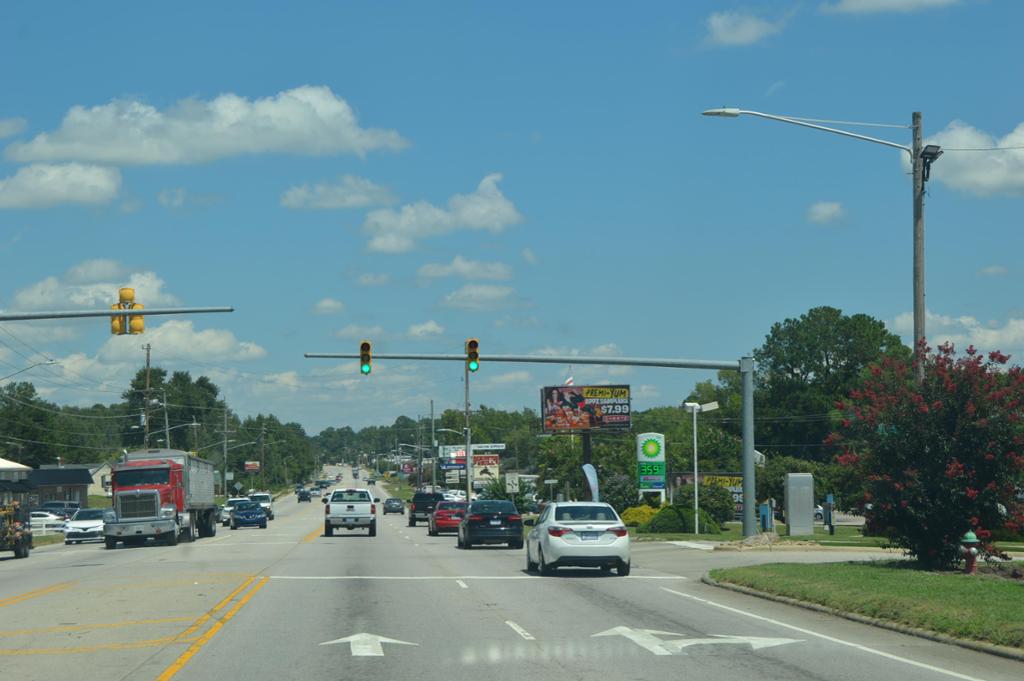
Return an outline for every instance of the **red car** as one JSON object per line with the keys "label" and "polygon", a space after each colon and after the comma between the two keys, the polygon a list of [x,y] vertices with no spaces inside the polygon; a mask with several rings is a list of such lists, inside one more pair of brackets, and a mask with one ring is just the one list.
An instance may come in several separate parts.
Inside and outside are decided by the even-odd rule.
{"label": "red car", "polygon": [[457,532],[459,524],[464,514],[467,504],[466,502],[450,501],[439,501],[429,519],[428,524],[428,534],[431,536],[438,536],[440,532]]}

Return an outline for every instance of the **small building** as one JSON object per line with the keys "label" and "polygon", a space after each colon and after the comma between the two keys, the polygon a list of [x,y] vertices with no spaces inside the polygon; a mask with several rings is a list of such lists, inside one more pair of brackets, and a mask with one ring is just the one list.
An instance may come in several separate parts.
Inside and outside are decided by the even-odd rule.
{"label": "small building", "polygon": [[6,505],[15,499],[25,504],[32,488],[27,479],[32,469],[28,466],[15,462],[0,458],[0,505]]}
{"label": "small building", "polygon": [[28,476],[28,481],[35,489],[36,503],[40,505],[50,501],[71,501],[79,503],[82,508],[88,507],[88,491],[92,483],[92,479],[87,468],[44,468],[31,470]]}
{"label": "small building", "polygon": [[88,495],[99,496],[111,496],[111,462],[109,462],[82,464],[65,464],[61,465],[45,464],[40,466],[40,470],[65,469],[83,469],[88,471],[92,481],[88,489]]}

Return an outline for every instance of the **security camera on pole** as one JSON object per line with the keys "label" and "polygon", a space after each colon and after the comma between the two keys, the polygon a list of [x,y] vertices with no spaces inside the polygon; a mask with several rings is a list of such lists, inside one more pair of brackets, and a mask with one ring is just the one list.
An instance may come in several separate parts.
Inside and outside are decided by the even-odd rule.
{"label": "security camera on pole", "polygon": [[717,401],[704,404],[690,402],[684,403],[684,407],[693,414],[693,418],[692,422],[693,428],[693,463],[694,467],[693,474],[694,478],[693,482],[694,490],[694,520],[695,534],[699,534],[699,506],[698,463],[697,426],[697,413],[702,412],[713,411],[719,408]]}

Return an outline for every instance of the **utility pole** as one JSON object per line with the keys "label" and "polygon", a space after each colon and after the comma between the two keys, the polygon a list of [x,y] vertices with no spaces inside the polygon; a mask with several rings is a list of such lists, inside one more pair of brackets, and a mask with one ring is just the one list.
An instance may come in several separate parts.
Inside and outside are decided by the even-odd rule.
{"label": "utility pole", "polygon": [[148,343],[142,347],[146,353],[146,379],[144,397],[144,409],[143,413],[144,423],[144,449],[148,449],[149,445],[149,398],[150,384],[151,362],[151,345]]}
{"label": "utility pole", "polygon": [[170,449],[171,445],[169,433],[170,430],[169,421],[168,409],[166,393],[166,389],[162,389],[163,404],[165,427],[165,447]]}
{"label": "utility pole", "polygon": [[432,398],[430,404],[431,434],[432,470],[432,492],[436,493],[437,489],[438,459],[438,445],[435,432],[434,405]]}
{"label": "utility pole", "polygon": [[223,440],[223,453],[222,486],[222,491],[227,497],[227,477],[226,479],[228,462],[228,435],[236,431],[228,431],[228,409],[225,402],[223,423],[223,427],[221,432]]}
{"label": "utility pole", "polygon": [[417,447],[417,489],[423,489],[422,480],[422,462],[423,458],[421,446],[421,416],[417,415],[416,441]]}
{"label": "utility pole", "polygon": [[262,491],[266,491],[265,478],[265,426],[263,426],[259,437],[260,443],[260,463],[261,483]]}
{"label": "utility pole", "polygon": [[466,361],[464,372],[465,412],[465,454],[467,485],[467,496],[466,500],[467,504],[471,501],[473,488],[473,465],[471,449],[470,410],[469,385],[469,363]]}
{"label": "utility pole", "polygon": [[193,415],[192,419],[193,443],[193,451],[197,453],[199,448],[198,435],[198,429],[200,425],[197,421],[195,415]]}
{"label": "utility pole", "polygon": [[[924,204],[925,182],[925,163],[922,153],[922,113],[912,112],[912,139],[911,158],[913,174],[913,348],[916,357],[917,356],[919,344],[925,336],[924,250]],[[923,357],[918,357],[917,367],[915,371],[917,382],[922,383],[924,376],[924,368]]]}

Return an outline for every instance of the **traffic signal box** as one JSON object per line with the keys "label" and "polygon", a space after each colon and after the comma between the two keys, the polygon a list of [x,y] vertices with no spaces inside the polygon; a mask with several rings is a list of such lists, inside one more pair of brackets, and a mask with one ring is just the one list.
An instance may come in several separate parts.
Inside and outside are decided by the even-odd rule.
{"label": "traffic signal box", "polygon": [[363,340],[360,344],[360,370],[363,375],[367,375],[371,373],[372,367],[372,346],[371,342],[367,340]]}
{"label": "traffic signal box", "polygon": [[119,302],[111,306],[112,310],[121,312],[111,316],[111,331],[112,335],[139,334],[145,333],[145,318],[141,315],[125,315],[124,311],[144,309],[142,303],[134,303],[135,293],[134,288],[124,287],[119,290]]}
{"label": "traffic signal box", "polygon": [[476,372],[479,368],[479,340],[475,338],[470,338],[466,340],[465,347],[467,370],[471,372]]}

